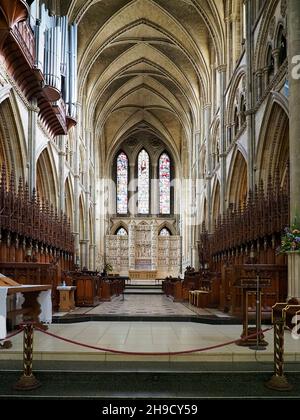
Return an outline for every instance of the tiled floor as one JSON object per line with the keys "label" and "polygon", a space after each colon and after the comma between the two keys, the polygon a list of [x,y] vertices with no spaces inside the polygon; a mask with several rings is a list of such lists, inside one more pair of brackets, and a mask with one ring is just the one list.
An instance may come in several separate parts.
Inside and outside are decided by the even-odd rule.
{"label": "tiled floor", "polygon": [[[49,330],[59,336],[106,349],[101,351],[86,348],[62,341],[39,332],[35,332],[34,345],[34,360],[47,360],[130,361],[180,361],[184,362],[201,361],[221,361],[225,362],[246,361],[273,361],[273,331],[266,332],[266,339],[269,343],[267,350],[258,352],[233,344],[215,349],[187,354],[175,355],[170,354],[162,355],[130,355],[111,353],[111,349],[129,352],[144,352],[149,353],[164,352],[168,353],[196,349],[213,346],[239,338],[241,331],[241,325],[208,325],[188,322],[96,322],[82,322],[74,324],[52,324]],[[12,339],[13,347],[8,350],[0,350],[0,360],[22,360],[22,333]],[[288,362],[300,361],[300,340],[293,339],[288,331],[286,332],[285,359]]]}
{"label": "tiled floor", "polygon": [[[74,315],[82,314],[95,315],[128,315],[143,316],[147,315],[152,316],[185,316],[204,315],[209,316],[214,315],[220,317],[229,317],[218,310],[197,308],[187,303],[183,304],[172,300],[164,295],[134,295],[126,294],[118,297],[114,297],[111,302],[103,302],[95,307],[84,307],[78,308],[68,313]],[[54,316],[63,316],[67,313],[55,313]]]}
{"label": "tiled floor", "polygon": [[132,315],[195,315],[192,311],[180,303],[174,303],[171,299],[167,298],[163,295],[126,295],[115,298],[112,302],[105,302],[88,311],[89,314],[109,314]]}

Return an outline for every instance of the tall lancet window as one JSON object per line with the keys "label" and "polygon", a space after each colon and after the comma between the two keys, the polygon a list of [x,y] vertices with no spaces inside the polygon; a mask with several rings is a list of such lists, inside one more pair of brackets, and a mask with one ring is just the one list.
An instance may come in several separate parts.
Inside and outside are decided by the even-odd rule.
{"label": "tall lancet window", "polygon": [[149,214],[150,184],[150,177],[149,160],[149,156],[147,152],[143,148],[138,156],[138,214]]}
{"label": "tall lancet window", "polygon": [[167,153],[163,153],[160,157],[159,162],[159,185],[160,191],[159,189],[160,201],[160,214],[170,214],[171,210],[171,174],[171,170],[170,159]]}
{"label": "tall lancet window", "polygon": [[117,214],[127,214],[128,208],[128,159],[125,153],[121,152],[117,158]]}

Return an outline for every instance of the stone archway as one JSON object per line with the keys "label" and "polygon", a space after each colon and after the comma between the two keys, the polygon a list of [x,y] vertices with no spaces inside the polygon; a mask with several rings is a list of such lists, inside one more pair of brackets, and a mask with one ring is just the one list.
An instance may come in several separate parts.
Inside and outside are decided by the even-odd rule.
{"label": "stone archway", "polygon": [[247,183],[247,165],[246,161],[241,152],[238,149],[232,164],[231,173],[231,177],[229,178],[228,199],[228,206],[237,205],[242,205],[242,206],[246,203],[248,190]]}

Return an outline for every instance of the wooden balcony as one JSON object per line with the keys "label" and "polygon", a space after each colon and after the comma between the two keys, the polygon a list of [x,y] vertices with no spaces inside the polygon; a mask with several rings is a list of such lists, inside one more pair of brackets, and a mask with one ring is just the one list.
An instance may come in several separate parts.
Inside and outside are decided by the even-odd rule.
{"label": "wooden balcony", "polygon": [[0,51],[4,58],[6,67],[9,72],[21,90],[28,100],[36,96],[40,110],[39,116],[53,136],[66,134],[68,129],[69,124],[67,120],[64,101],[61,99],[53,103],[53,98],[49,97],[49,90],[45,89],[45,84],[43,74],[35,65],[35,44],[34,35],[30,26],[27,20],[28,14],[28,7],[26,2],[22,0],[0,0]]}

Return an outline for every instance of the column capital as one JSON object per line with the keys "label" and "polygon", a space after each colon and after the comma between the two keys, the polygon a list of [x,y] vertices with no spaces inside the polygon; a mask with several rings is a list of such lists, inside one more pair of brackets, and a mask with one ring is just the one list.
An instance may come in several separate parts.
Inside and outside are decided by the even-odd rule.
{"label": "column capital", "polygon": [[33,103],[29,103],[31,104],[28,106],[28,111],[39,113],[40,109],[38,106]]}
{"label": "column capital", "polygon": [[227,68],[227,65],[226,64],[222,64],[220,65],[216,68],[219,73],[223,73],[226,72]]}

